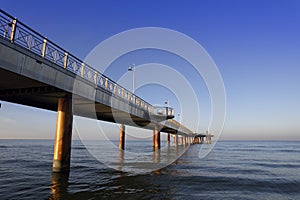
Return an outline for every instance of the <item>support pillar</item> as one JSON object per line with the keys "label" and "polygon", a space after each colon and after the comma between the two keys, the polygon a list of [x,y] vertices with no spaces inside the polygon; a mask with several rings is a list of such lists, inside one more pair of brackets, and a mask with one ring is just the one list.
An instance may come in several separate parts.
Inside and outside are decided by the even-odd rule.
{"label": "support pillar", "polygon": [[207,144],[211,144],[211,136],[209,135],[208,134],[206,138]]}
{"label": "support pillar", "polygon": [[193,144],[197,144],[197,137],[194,137],[193,142]]}
{"label": "support pillar", "polygon": [[72,106],[72,102],[71,95],[66,95],[65,97],[59,98],[58,103],[57,119],[56,124],[56,134],[54,147],[53,166],[52,171],[55,172],[68,172],[70,169],[71,146],[72,132],[72,123],[73,119]]}
{"label": "support pillar", "polygon": [[167,138],[167,144],[170,145],[170,133],[168,133]]}
{"label": "support pillar", "polygon": [[178,146],[178,137],[177,132],[174,136],[174,145],[177,146]]}
{"label": "support pillar", "polygon": [[153,146],[155,150],[158,149],[160,149],[160,133],[158,129],[157,124],[154,128],[153,133]]}
{"label": "support pillar", "polygon": [[125,148],[125,126],[126,125],[122,124],[120,126],[119,142],[119,149],[124,150]]}
{"label": "support pillar", "polygon": [[181,145],[183,145],[183,136],[181,136]]}
{"label": "support pillar", "polygon": [[209,144],[211,143],[211,139],[210,135],[208,131],[206,131],[206,143]]}

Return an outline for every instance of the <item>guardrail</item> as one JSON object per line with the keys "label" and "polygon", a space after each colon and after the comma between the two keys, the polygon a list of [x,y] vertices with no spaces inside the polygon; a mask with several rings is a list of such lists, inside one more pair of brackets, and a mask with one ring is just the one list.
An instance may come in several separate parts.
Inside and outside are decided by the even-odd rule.
{"label": "guardrail", "polygon": [[154,107],[149,103],[132,93],[109,78],[103,74],[94,69],[86,63],[76,57],[43,36],[37,32],[33,30],[26,25],[4,11],[0,9],[0,32],[3,38],[8,40],[12,43],[19,45],[61,67],[85,79],[94,84],[95,88],[101,88],[122,99],[150,113],[152,116],[154,112]]}

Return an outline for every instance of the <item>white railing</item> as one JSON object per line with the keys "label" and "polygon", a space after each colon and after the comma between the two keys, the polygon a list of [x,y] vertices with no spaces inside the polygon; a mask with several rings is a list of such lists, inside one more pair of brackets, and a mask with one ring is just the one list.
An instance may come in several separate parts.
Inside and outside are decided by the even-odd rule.
{"label": "white railing", "polygon": [[146,111],[152,116],[155,108],[150,104],[115,82],[99,72],[70,53],[49,40],[37,32],[33,30],[4,11],[0,9],[0,29],[1,37],[13,43],[23,47],[34,53],[63,68],[83,78],[93,84],[97,88],[101,88],[108,92],[112,95],[124,100]]}

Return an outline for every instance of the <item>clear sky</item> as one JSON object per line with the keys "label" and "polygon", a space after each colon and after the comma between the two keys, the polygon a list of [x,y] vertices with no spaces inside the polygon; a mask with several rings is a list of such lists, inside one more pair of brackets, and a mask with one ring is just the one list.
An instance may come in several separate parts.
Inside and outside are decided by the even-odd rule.
{"label": "clear sky", "polygon": [[[1,0],[0,7],[4,10],[74,54],[83,60],[95,46],[107,38],[125,30],[142,27],[162,27],[172,29],[184,33],[198,42],[204,47],[213,59],[218,67],[224,82],[227,98],[227,114],[221,139],[300,139],[300,2],[296,0],[256,0],[247,1],[237,0],[217,1],[213,0],[203,1],[153,1],[60,1],[56,0],[45,2],[31,1]],[[0,111],[0,138],[54,138],[56,113],[3,102]],[[206,99],[207,94],[203,94],[202,113],[200,131],[205,131],[209,119],[209,103]],[[124,74],[130,62],[130,54],[127,59],[120,59],[115,63],[124,65]],[[156,100],[140,91],[140,95],[151,102]],[[109,76],[113,78],[119,78],[119,74],[108,71]],[[150,61],[155,62],[163,61],[158,58]],[[176,57],[172,62],[175,66]],[[172,101],[176,108],[176,101]],[[149,53],[155,55],[155,51]]]}

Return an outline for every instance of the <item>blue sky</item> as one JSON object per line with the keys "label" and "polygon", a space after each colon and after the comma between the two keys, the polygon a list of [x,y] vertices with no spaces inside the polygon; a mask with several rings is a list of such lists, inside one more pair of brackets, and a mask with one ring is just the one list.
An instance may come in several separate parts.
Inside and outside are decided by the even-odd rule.
{"label": "blue sky", "polygon": [[[79,57],[84,59],[95,46],[107,38],[125,30],[142,27],[162,27],[172,29],[184,33],[198,42],[206,49],[218,67],[223,79],[226,90],[227,100],[227,115],[222,135],[223,139],[300,139],[300,77],[300,1],[273,1],[269,0],[251,1],[152,1],[75,1],[50,1],[46,3],[39,3],[35,1],[20,1],[2,0],[0,4],[2,9],[19,19],[23,22]],[[0,113],[0,138],[54,138],[56,113],[2,102]],[[200,131],[204,131],[209,117],[209,107],[207,92],[202,84],[203,94],[202,113]],[[126,66],[131,62],[125,58],[115,62]],[[114,79],[120,75],[108,72]],[[155,61],[164,61],[158,57]],[[145,95],[144,91],[139,93]],[[128,69],[124,68],[124,73]],[[193,84],[197,84],[194,79]]]}

